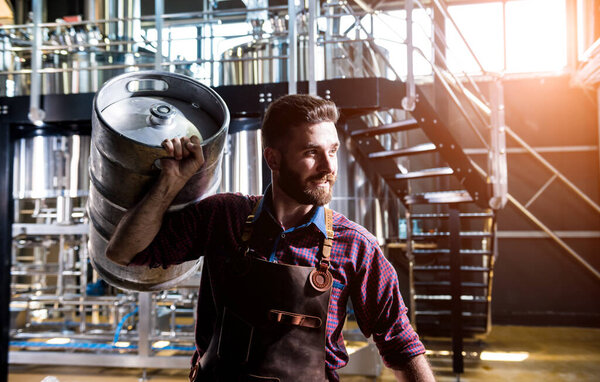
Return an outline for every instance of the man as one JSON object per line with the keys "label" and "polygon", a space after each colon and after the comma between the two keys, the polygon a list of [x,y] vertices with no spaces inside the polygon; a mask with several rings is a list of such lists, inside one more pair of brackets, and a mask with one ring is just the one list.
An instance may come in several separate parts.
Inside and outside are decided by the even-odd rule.
{"label": "man", "polygon": [[337,151],[340,144],[335,126],[339,113],[332,102],[306,95],[290,95],[280,98],[269,106],[262,127],[264,157],[272,172],[272,182],[263,197],[220,194],[209,197],[178,212],[165,213],[173,198],[204,162],[200,142],[195,137],[169,140],[162,143],[171,159],[162,159],[162,170],[157,182],[141,202],[122,219],[108,246],[107,257],[120,264],[145,264],[152,267],[169,265],[205,256],[205,269],[201,282],[196,330],[197,351],[193,359],[192,381],[338,381],[336,370],[345,365],[348,359],[341,334],[348,298],[351,298],[360,329],[367,337],[372,335],[386,365],[393,369],[398,380],[433,381],[433,375],[424,357],[424,348],[408,322],[395,271],[383,255],[374,237],[363,228],[338,213],[322,207],[330,202],[337,173]]}

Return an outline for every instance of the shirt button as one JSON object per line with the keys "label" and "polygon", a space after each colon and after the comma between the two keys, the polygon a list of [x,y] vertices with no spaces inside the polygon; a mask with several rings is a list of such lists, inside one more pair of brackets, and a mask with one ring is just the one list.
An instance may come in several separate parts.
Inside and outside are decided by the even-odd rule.
{"label": "shirt button", "polygon": [[282,233],[281,236],[281,238],[285,238],[286,234],[285,236],[285,233]]}

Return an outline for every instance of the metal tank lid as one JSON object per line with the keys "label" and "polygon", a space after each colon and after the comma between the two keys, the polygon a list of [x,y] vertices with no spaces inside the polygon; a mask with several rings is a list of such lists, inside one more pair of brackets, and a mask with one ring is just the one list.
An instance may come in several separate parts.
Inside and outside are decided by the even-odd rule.
{"label": "metal tank lid", "polygon": [[151,146],[160,146],[165,139],[187,136],[198,136],[202,141],[202,136],[197,127],[186,116],[191,110],[195,115],[195,119],[200,119],[214,125],[214,120],[206,113],[196,108],[189,103],[167,98],[154,96],[138,96],[122,99],[113,103],[101,111],[102,117],[110,127],[118,133],[137,142]]}

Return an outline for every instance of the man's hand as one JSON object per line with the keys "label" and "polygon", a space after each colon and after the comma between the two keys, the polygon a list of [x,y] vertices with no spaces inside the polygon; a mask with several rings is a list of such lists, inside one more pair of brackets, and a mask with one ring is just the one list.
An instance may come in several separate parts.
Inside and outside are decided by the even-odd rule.
{"label": "man's hand", "polygon": [[150,244],[160,229],[163,217],[169,206],[179,192],[187,182],[200,168],[204,162],[204,158],[199,138],[194,136],[190,138],[176,138],[164,141],[162,145],[170,158],[161,159],[161,173],[157,180],[141,201],[123,216],[109,242],[106,252],[107,258],[120,265],[128,265],[135,256]]}
{"label": "man's hand", "polygon": [[393,370],[396,378],[399,382],[436,382],[432,371],[424,355],[419,355],[414,357],[407,362],[401,370]]}
{"label": "man's hand", "polygon": [[166,150],[168,158],[163,158],[159,161],[162,169],[161,176],[172,179],[177,179],[185,184],[201,167],[205,163],[200,140],[196,135],[189,138],[187,137],[168,139],[162,142],[162,147]]}

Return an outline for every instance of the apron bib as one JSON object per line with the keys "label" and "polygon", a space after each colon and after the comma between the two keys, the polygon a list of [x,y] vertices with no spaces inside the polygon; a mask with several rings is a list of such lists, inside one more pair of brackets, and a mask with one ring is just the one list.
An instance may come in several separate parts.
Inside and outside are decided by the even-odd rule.
{"label": "apron bib", "polygon": [[[275,263],[252,257],[247,248],[231,256],[211,256],[206,259],[217,315],[216,325],[209,346],[192,370],[190,380],[194,382],[215,381],[262,381],[267,382],[326,381],[325,366],[325,349],[326,325],[332,278],[328,270],[331,245],[333,236],[331,210],[326,209],[327,237],[320,252],[321,258],[317,267],[298,266]],[[252,232],[253,212],[246,221],[243,241],[246,245]]]}

